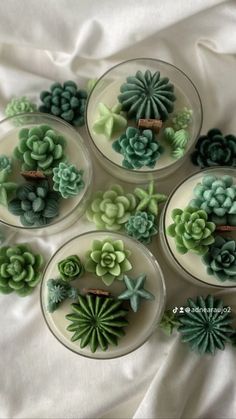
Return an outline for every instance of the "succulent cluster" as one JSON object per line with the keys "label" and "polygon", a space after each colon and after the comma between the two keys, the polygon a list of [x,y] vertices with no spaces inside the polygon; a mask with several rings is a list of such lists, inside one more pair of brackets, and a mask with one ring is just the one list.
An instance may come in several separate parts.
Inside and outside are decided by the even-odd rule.
{"label": "succulent cluster", "polygon": [[66,258],[62,260],[58,263],[58,269],[60,274],[61,280],[63,283],[67,283],[71,281],[81,277],[84,273],[84,268],[82,263],[80,259],[77,255],[71,255]]}
{"label": "succulent cluster", "polygon": [[144,285],[146,281],[146,276],[145,274],[141,274],[136,278],[131,278],[126,275],[124,275],[124,282],[126,286],[126,290],[119,295],[118,298],[120,300],[129,300],[130,304],[131,307],[134,312],[137,312],[140,307],[141,301],[143,299],[150,300],[154,300],[155,298],[153,294],[148,291],[144,288]]}
{"label": "succulent cluster", "polygon": [[200,255],[205,254],[208,250],[209,246],[214,242],[214,238],[212,234],[216,227],[214,223],[208,221],[208,215],[205,211],[190,207],[188,207],[183,210],[181,209],[174,209],[171,215],[174,223],[170,225],[167,229],[167,233],[175,239],[176,248],[179,253],[184,254],[191,251]]}
{"label": "succulent cluster", "polygon": [[102,134],[110,140],[114,135],[119,133],[126,128],[127,124],[127,120],[121,111],[121,104],[116,105],[111,108],[102,103],[98,103],[99,118],[95,122],[93,126],[93,131],[97,134]]}
{"label": "succulent cluster", "polygon": [[233,178],[227,175],[219,177],[211,175],[203,176],[202,182],[197,184],[194,189],[195,199],[192,200],[189,205],[206,211],[210,218],[215,224],[228,225],[236,225],[236,187],[233,183]]}
{"label": "succulent cluster", "polygon": [[51,175],[53,167],[59,164],[64,158],[64,153],[65,141],[64,137],[59,134],[49,126],[45,125],[40,125],[29,129],[25,128],[21,129],[19,133],[19,144],[14,151],[14,157],[22,162],[22,171],[42,171],[46,175]]}
{"label": "succulent cluster", "polygon": [[83,178],[84,170],[79,170],[72,164],[60,162],[58,166],[53,168],[53,189],[59,192],[61,196],[65,199],[78,195],[84,187],[85,185]]}
{"label": "succulent cluster", "polygon": [[124,156],[122,166],[129,169],[139,169],[146,166],[152,168],[155,166],[156,162],[160,157],[163,150],[162,146],[155,140],[153,132],[150,130],[146,130],[140,131],[136,128],[132,127],[128,127],[125,133],[120,136],[112,145],[113,149]]}
{"label": "succulent cluster", "polygon": [[174,129],[176,131],[184,129],[184,130],[188,128],[192,121],[193,112],[192,109],[187,109],[189,108],[185,107],[184,108],[175,114],[174,115],[171,122]]}
{"label": "succulent cluster", "polygon": [[35,254],[32,252],[30,248],[25,245],[17,245],[11,247],[9,246],[0,248],[0,292],[6,294],[12,293],[14,291],[21,296],[25,296],[30,294],[39,282],[41,279],[41,274],[40,269],[43,263],[43,259],[41,255]]}
{"label": "succulent cluster", "polygon": [[231,238],[224,238],[221,236],[216,236],[215,241],[210,247],[208,252],[202,257],[202,261],[203,261],[207,268],[207,273],[210,275],[214,275],[218,279],[223,282],[227,280],[236,281],[236,242]]}
{"label": "succulent cluster", "polygon": [[72,299],[77,300],[78,296],[78,290],[70,285],[70,284],[63,282],[60,280],[50,279],[47,281],[48,293],[48,303],[47,308],[50,313],[52,313],[57,310],[57,309],[64,300],[68,298]]}
{"label": "succulent cluster", "polygon": [[152,236],[156,235],[158,231],[157,228],[156,223],[156,219],[154,215],[150,213],[143,211],[139,211],[134,214],[135,215],[130,216],[126,224],[125,223],[125,228],[128,235],[138,240],[143,243],[148,244],[151,242]]}
{"label": "succulent cluster", "polygon": [[66,81],[63,85],[57,82],[52,84],[49,91],[41,91],[40,98],[43,103],[44,104],[39,107],[39,111],[51,114],[61,118],[67,122],[75,126],[82,126],[84,123],[84,116],[85,108],[87,97],[87,92],[83,90],[79,90],[75,82],[71,81]]}
{"label": "succulent cluster", "polygon": [[176,131],[175,132],[173,128],[170,127],[166,127],[164,131],[164,136],[165,140],[169,143],[172,150],[172,157],[176,159],[178,159],[184,156],[188,142],[190,137],[188,131],[185,129],[180,129]]}
{"label": "succulent cluster", "polygon": [[55,192],[50,190],[48,180],[43,180],[36,183],[26,183],[21,185],[17,187],[16,192],[16,197],[9,202],[8,207],[9,211],[16,216],[20,216],[20,220],[23,225],[29,227],[39,227],[50,223],[59,213],[59,195]]}

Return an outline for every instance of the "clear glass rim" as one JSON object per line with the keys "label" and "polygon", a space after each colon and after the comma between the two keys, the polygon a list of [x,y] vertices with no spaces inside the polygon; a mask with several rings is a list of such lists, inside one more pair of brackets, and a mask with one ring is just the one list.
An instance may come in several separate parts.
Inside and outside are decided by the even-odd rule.
{"label": "clear glass rim", "polygon": [[[157,328],[160,320],[164,312],[166,300],[166,287],[163,273],[161,268],[156,258],[148,248],[141,243],[134,239],[122,233],[116,232],[110,232],[106,230],[93,230],[88,232],[82,233],[70,239],[58,248],[53,254],[44,269],[40,286],[40,301],[41,311],[48,328],[53,335],[57,340],[61,344],[66,348],[77,355],[85,357],[85,358],[103,361],[110,360],[128,355],[138,349],[146,343],[153,334]],[[60,251],[62,249],[75,239],[78,239],[83,236],[92,235],[96,235],[98,234],[116,235],[118,236],[129,239],[142,248],[153,261],[160,274],[163,295],[162,296],[162,306],[160,312],[159,318],[155,320],[155,325],[147,336],[141,342],[141,343],[131,350],[129,350],[119,355],[109,357],[99,358],[101,357],[92,356],[77,352],[77,351],[71,348],[63,342],[60,339],[50,326],[49,322],[47,320],[47,316],[44,309],[43,304],[43,286],[46,272],[50,264],[54,258]]]}
{"label": "clear glass rim", "polygon": [[111,160],[98,148],[93,139],[93,135],[89,127],[88,118],[88,109],[92,95],[96,88],[97,84],[101,81],[111,72],[118,67],[130,62],[141,61],[151,61],[156,63],[160,63],[168,66],[172,68],[182,74],[188,81],[192,86],[196,94],[199,101],[200,113],[200,119],[199,128],[195,137],[192,141],[192,143],[188,151],[192,148],[200,134],[202,126],[203,120],[203,108],[201,99],[198,91],[195,85],[190,78],[186,75],[184,71],[180,69],[176,66],[163,60],[152,58],[139,57],[126,60],[115,65],[108,69],[96,82],[89,94],[86,105],[85,114],[85,123],[89,138],[92,144],[98,153],[113,166],[120,169],[125,173],[146,174],[156,174],[162,171],[167,168],[178,166],[185,158],[187,153],[177,160],[167,166],[159,169],[151,170],[141,170],[131,169],[125,168]]}
{"label": "clear glass rim", "polygon": [[178,260],[173,253],[169,244],[167,237],[165,225],[166,225],[166,216],[168,207],[171,200],[173,196],[178,189],[180,187],[186,182],[190,179],[198,174],[210,171],[215,171],[219,169],[222,170],[228,169],[235,170],[235,174],[236,173],[236,169],[232,167],[228,166],[213,166],[215,167],[210,167],[199,170],[195,172],[188,176],[177,185],[171,192],[167,200],[163,209],[161,221],[164,241],[169,253],[173,259],[176,265],[182,270],[189,276],[200,283],[206,285],[210,287],[217,288],[221,289],[236,288],[236,284],[231,286],[232,285],[226,286],[218,284],[212,284],[206,281],[204,281],[197,277],[193,275],[180,264]]}
{"label": "clear glass rim", "polygon": [[[84,189],[84,192],[83,196],[86,196],[87,193],[92,180],[93,172],[92,160],[88,149],[84,141],[82,136],[69,124],[60,118],[53,115],[47,113],[37,112],[31,112],[27,113],[23,112],[25,113],[20,113],[16,115],[4,118],[0,122],[0,127],[4,123],[9,122],[20,117],[33,117],[48,118],[49,120],[53,120],[65,126],[73,135],[77,135],[86,157],[86,159],[89,163],[88,176],[88,180],[87,184]],[[77,210],[81,203],[81,199],[73,209],[61,218],[49,224],[38,227],[38,226],[27,227],[25,226],[20,226],[12,224],[0,219],[0,223],[8,227],[24,231],[46,230],[48,228],[58,225],[62,222],[68,217],[69,217]],[[24,126],[22,124],[22,129]]]}

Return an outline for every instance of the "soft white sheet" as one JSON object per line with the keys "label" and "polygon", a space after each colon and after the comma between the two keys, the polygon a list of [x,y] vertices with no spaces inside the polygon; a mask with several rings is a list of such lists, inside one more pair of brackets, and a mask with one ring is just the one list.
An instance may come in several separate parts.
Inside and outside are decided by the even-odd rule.
{"label": "soft white sheet", "polygon": [[[204,106],[204,131],[214,126],[220,127],[225,133],[236,132],[235,112],[236,100],[235,84],[236,62],[236,1],[200,0],[127,0],[111,1],[39,0],[1,0],[0,5],[0,109],[2,118],[4,106],[13,95],[27,95],[35,100],[41,90],[48,87],[53,80],[74,79],[83,87],[89,77],[99,76],[113,64],[126,59],[141,56],[161,58],[173,63],[181,68],[193,79],[199,90]],[[123,358],[107,361],[95,361],[82,358],[66,350],[49,332],[40,312],[39,289],[30,297],[21,299],[13,295],[0,298],[0,418],[9,418],[166,418],[231,419],[236,417],[235,349],[229,346],[224,352],[220,352],[213,358],[207,357],[201,358],[189,352],[188,348],[180,343],[179,336],[168,338],[159,331],[139,350]],[[168,305],[182,305],[187,297],[202,293],[206,295],[209,290],[190,286],[164,265],[168,295]],[[51,237],[46,241],[32,237],[33,246],[46,254],[52,254],[66,239],[94,227],[83,219],[61,235]],[[222,291],[215,294],[224,296],[226,302],[236,310],[235,293]],[[107,176],[96,166],[96,188],[103,183]],[[167,180],[159,185],[161,191],[169,191],[173,185]],[[191,169],[187,163],[178,175],[180,180]],[[155,243],[151,248],[158,258],[159,251]],[[11,240],[24,241],[24,237],[16,236]],[[85,130],[79,131],[86,137]]]}

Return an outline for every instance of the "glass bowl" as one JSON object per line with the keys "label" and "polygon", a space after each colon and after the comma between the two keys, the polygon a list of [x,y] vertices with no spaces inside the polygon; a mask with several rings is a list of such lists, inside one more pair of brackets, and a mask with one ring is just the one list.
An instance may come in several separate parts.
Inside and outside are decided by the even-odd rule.
{"label": "glass bowl", "polygon": [[[182,71],[173,65],[163,61],[155,59],[143,58],[139,58],[123,62],[109,69],[97,82],[92,90],[88,99],[86,111],[86,124],[92,147],[93,152],[102,166],[106,170],[115,177],[123,181],[137,183],[145,183],[152,179],[158,180],[169,175],[180,167],[184,162],[186,156],[193,147],[199,135],[202,124],[202,106],[198,91],[187,75]],[[171,155],[169,146],[164,142],[165,152],[157,162],[153,170],[147,167],[137,170],[127,169],[122,166],[123,156],[111,148],[112,141],[110,141],[100,134],[96,134],[93,130],[93,126],[98,116],[98,103],[102,102],[110,107],[114,106],[118,101],[117,97],[120,92],[120,87],[125,81],[128,75],[135,75],[138,70],[144,71],[148,69],[152,72],[160,71],[161,77],[168,77],[175,87],[174,92],[177,98],[174,104],[174,112],[180,111],[184,107],[191,108],[193,112],[193,120],[190,129],[190,138],[188,142],[185,155],[178,160],[174,160]],[[161,144],[163,141],[163,129],[166,125],[166,122],[158,135]]]}
{"label": "glass bowl", "polygon": [[[78,354],[86,357],[100,359],[107,359],[119,357],[127,354],[133,351],[142,345],[151,335],[157,326],[162,316],[165,304],[165,285],[162,272],[156,259],[148,249],[138,242],[120,233],[110,233],[106,231],[92,231],[75,237],[63,245],[53,256],[45,269],[41,286],[41,306],[43,315],[48,326],[53,334],[65,347]],[[47,309],[47,296],[48,298],[47,282],[49,279],[58,277],[57,263],[64,258],[73,254],[78,254],[83,263],[86,251],[90,250],[93,240],[103,240],[109,237],[111,240],[123,240],[125,247],[133,252],[129,258],[133,266],[132,270],[126,274],[134,278],[141,273],[147,274],[145,288],[155,296],[155,299],[150,301],[142,300],[140,308],[137,313],[129,310],[127,318],[129,323],[125,330],[125,335],[118,342],[118,346],[109,346],[105,352],[99,349],[93,354],[88,347],[81,349],[79,341],[71,342],[72,333],[65,329],[70,323],[64,316],[71,312],[70,304],[74,301],[66,299],[55,312],[49,313]],[[86,273],[83,277],[71,282],[71,285],[77,287],[80,291],[84,288],[92,288],[105,289],[115,296],[121,293],[125,288],[123,281],[116,280],[108,287],[104,285],[101,279],[95,275]]]}
{"label": "glass bowl", "polygon": [[[14,116],[5,119],[0,122],[0,133],[1,155],[12,157],[13,151],[19,141],[18,136],[19,131],[23,128],[31,128],[37,125],[44,124],[48,125],[64,136],[66,140],[66,146],[65,150],[69,162],[75,164],[76,167],[84,170],[84,177],[85,186],[79,194],[75,197],[67,199],[61,199],[59,208],[60,212],[58,216],[49,224],[38,227],[28,227],[22,225],[20,221],[20,217],[14,215],[9,212],[7,207],[0,206],[0,224],[4,225],[13,229],[17,229],[25,232],[39,235],[56,233],[68,227],[82,215],[86,209],[90,196],[92,184],[92,165],[89,152],[82,138],[70,125],[58,118],[48,114],[36,113],[28,113]],[[20,174],[21,168],[21,163],[14,159],[13,162],[13,171],[10,176],[10,180],[19,184],[26,182]]]}
{"label": "glass bowl", "polygon": [[[160,240],[163,252],[168,261],[169,265],[181,275],[185,279],[200,286],[203,286],[219,288],[236,288],[236,281],[227,280],[221,283],[214,275],[207,274],[206,267],[201,260],[201,256],[195,254],[191,252],[183,255],[177,252],[175,245],[174,239],[166,234],[166,228],[174,222],[171,217],[171,213],[174,208],[184,209],[194,197],[193,190],[196,184],[202,181],[202,178],[206,175],[211,175],[220,176],[229,175],[234,179],[234,183],[236,183],[236,169],[223,167],[215,167],[199,171],[190,176],[185,179],[171,192],[160,217]],[[235,230],[230,232],[224,232],[223,237],[231,237],[236,241],[236,234]],[[213,234],[220,234],[217,232]]]}

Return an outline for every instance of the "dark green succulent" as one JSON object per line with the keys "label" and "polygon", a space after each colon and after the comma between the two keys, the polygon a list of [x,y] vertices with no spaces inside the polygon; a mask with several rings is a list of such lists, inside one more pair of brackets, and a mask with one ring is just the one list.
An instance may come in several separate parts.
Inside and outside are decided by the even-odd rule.
{"label": "dark green succulent", "polygon": [[155,216],[152,214],[148,213],[144,211],[138,211],[133,215],[131,216],[125,225],[125,228],[128,235],[135,238],[141,242],[147,244],[151,242],[153,236],[157,234],[158,230],[157,229]]}
{"label": "dark green succulent", "polygon": [[227,280],[236,281],[236,242],[231,238],[224,238],[221,236],[216,236],[215,241],[210,247],[207,253],[203,257],[202,259],[207,268],[207,274],[216,276],[219,280],[223,282]]}

